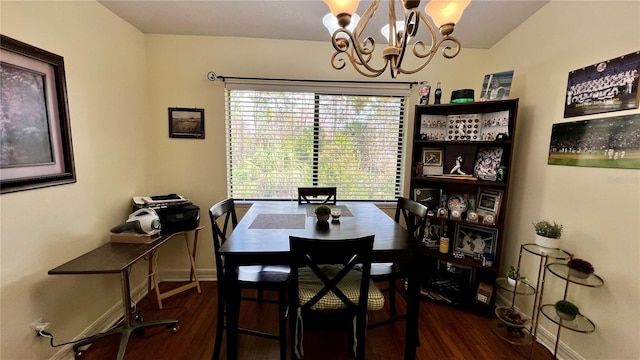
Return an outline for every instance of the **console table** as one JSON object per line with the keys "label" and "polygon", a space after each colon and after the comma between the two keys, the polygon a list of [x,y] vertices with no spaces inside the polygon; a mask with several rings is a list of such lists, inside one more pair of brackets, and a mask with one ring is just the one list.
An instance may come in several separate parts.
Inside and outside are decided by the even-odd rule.
{"label": "console table", "polygon": [[[162,235],[156,240],[148,244],[126,243],[107,243],[66,263],[48,271],[50,275],[110,274],[120,274],[121,279],[122,301],[124,320],[123,324],[111,329],[106,332],[97,334],[73,345],[73,351],[78,355],[80,347],[93,343],[97,339],[114,334],[121,334],[121,338],[117,358],[119,360],[123,359],[127,344],[131,334],[146,327],[164,325],[176,332],[178,328],[178,320],[138,321],[134,315],[130,306],[131,300],[129,277],[131,266],[138,261],[148,256],[151,260],[156,250],[174,236],[183,234],[187,237],[185,231],[172,234]],[[187,242],[187,249],[191,262],[191,271],[195,275],[194,261]],[[194,285],[200,287],[196,276]],[[194,286],[189,286],[179,290],[183,291]],[[175,295],[175,290],[166,296]],[[154,276],[154,281],[157,290],[157,282]],[[197,233],[201,228],[195,230],[197,240]],[[158,300],[161,308],[160,294]],[[194,254],[196,245],[194,242]]]}

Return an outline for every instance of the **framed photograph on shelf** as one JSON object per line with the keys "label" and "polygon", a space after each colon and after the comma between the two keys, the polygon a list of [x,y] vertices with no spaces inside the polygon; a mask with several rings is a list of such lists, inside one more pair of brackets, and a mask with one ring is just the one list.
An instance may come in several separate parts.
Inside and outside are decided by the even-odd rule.
{"label": "framed photograph on shelf", "polygon": [[473,172],[474,176],[482,180],[493,181],[497,181],[498,170],[501,164],[503,152],[503,148],[499,147],[484,147],[478,149]]}
{"label": "framed photograph on shelf", "polygon": [[478,189],[477,202],[477,212],[481,223],[487,225],[495,225],[498,220],[502,199],[503,191],[504,190],[484,188],[482,187]]}
{"label": "framed photograph on shelf", "polygon": [[203,139],[205,138],[204,127],[204,109],[190,108],[168,108],[169,126],[169,138],[188,138]]}
{"label": "framed photograph on shelf", "polygon": [[508,99],[512,82],[514,71],[512,70],[498,73],[490,74],[484,76],[483,84],[481,94],[480,101],[499,100]]}
{"label": "framed photograph on shelf", "polygon": [[489,253],[495,256],[497,245],[498,229],[479,226],[462,224],[458,223],[456,227],[454,250],[459,251],[468,256],[476,258],[481,257],[485,253]]}
{"label": "framed photograph on shelf", "polygon": [[438,175],[443,175],[444,151],[442,148],[424,148],[422,151],[423,176]]}
{"label": "framed photograph on shelf", "polygon": [[420,140],[439,141],[445,141],[445,136],[447,120],[447,115],[437,115],[425,114],[421,116],[420,129]]}
{"label": "framed photograph on shelf", "polygon": [[439,243],[441,223],[440,220],[435,219],[431,217],[428,217],[427,220],[423,242],[426,247],[432,249],[439,248]]}
{"label": "framed photograph on shelf", "polygon": [[60,56],[0,34],[0,49],[2,61],[0,65],[1,83],[0,96],[2,104],[0,115],[4,124],[0,136],[0,184],[1,194],[72,183],[76,182],[66,84],[64,58]]}
{"label": "framed photograph on shelf", "polygon": [[483,114],[482,127],[480,137],[481,141],[496,141],[499,134],[503,134],[503,136],[509,137],[509,111],[501,111],[497,112],[487,113]]}
{"label": "framed photograph on shelf", "polygon": [[430,210],[435,210],[439,205],[441,195],[442,191],[441,189],[429,188],[415,188],[414,191],[414,201],[415,201],[425,206]]}

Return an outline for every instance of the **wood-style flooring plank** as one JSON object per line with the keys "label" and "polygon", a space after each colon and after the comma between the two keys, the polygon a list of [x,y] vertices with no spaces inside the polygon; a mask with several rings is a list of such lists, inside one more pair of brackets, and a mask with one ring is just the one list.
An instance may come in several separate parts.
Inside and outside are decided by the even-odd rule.
{"label": "wood-style flooring plank", "polygon": [[[153,291],[138,303],[138,309],[144,320],[169,319],[178,319],[180,328],[177,334],[162,326],[147,329],[143,336],[132,336],[126,349],[125,360],[208,360],[212,357],[215,335],[217,282],[201,282],[202,292],[188,291],[163,300],[164,310],[158,310],[155,295]],[[469,313],[447,305],[424,300],[420,305],[418,360],[439,360],[444,359],[467,360],[513,360],[529,358],[530,346],[511,345],[491,332],[489,318]],[[402,359],[404,344],[404,320],[367,331],[366,343],[366,360],[389,360]],[[307,331],[304,335],[305,360],[348,359],[346,355],[347,343],[346,332],[336,331]],[[240,326],[276,333],[277,329],[277,305],[243,302],[241,306]],[[239,359],[262,360],[279,360],[278,341],[239,335]],[[120,339],[118,334],[98,341],[82,353],[81,360],[112,360],[116,358]],[[541,360],[552,359],[551,353],[542,346],[536,343],[532,359]],[[370,322],[386,318],[389,312],[386,305],[382,310],[370,313]],[[160,284],[161,289],[178,286],[182,283],[169,282]],[[404,311],[404,301],[398,300],[399,311]],[[222,359],[226,358],[226,346],[222,345]]]}

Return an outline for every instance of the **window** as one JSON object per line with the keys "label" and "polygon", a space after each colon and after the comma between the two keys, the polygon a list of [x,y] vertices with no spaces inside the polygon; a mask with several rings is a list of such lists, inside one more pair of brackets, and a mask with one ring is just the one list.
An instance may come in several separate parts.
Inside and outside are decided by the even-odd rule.
{"label": "window", "polygon": [[226,78],[226,142],[228,185],[228,195],[236,199],[253,200],[263,199],[284,200],[297,199],[297,186],[337,186],[339,200],[393,200],[401,194],[401,162],[403,146],[405,90],[385,89],[293,86],[227,83]]}

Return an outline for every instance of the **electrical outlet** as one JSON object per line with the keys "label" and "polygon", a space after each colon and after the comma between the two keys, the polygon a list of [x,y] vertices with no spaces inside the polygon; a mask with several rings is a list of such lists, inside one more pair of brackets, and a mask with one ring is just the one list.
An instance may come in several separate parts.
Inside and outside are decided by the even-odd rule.
{"label": "electrical outlet", "polygon": [[30,328],[35,332],[37,336],[42,336],[39,332],[44,331],[48,329],[50,325],[51,324],[47,322],[43,322],[42,319],[40,319],[30,324]]}

